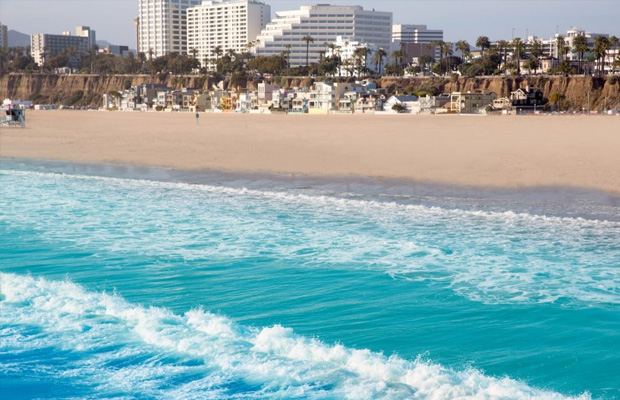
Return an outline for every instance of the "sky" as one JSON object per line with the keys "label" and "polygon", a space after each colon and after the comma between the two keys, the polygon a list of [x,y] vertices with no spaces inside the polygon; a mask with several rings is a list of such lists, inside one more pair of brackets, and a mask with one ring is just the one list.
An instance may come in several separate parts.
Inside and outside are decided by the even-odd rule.
{"label": "sky", "polygon": [[[345,5],[360,5],[367,9],[375,9],[379,11],[393,11],[394,23],[425,24],[431,29],[444,29],[444,40],[453,42],[464,39],[474,44],[477,37],[484,35],[493,40],[504,39],[509,40],[514,37],[525,38],[527,34],[547,38],[552,37],[557,31],[565,33],[570,27],[577,26],[589,32],[606,33],[620,36],[620,0],[326,0],[266,0],[273,12],[278,11],[296,9],[303,5],[326,3]],[[69,29],[73,34],[77,25],[86,25],[97,31],[97,40],[106,40],[114,44],[135,46],[135,30],[132,19],[137,15],[137,0],[0,0],[0,22],[12,29],[25,33],[51,33],[58,34]]]}

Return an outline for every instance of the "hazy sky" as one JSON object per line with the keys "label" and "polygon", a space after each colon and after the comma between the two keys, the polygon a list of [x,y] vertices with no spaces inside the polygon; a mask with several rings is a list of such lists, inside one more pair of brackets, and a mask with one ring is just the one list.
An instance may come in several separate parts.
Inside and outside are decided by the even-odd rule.
{"label": "hazy sky", "polygon": [[[304,0],[267,0],[273,11],[296,9],[303,5],[322,3],[360,5],[365,8],[394,12],[394,23],[426,24],[431,28],[444,29],[444,39],[450,41],[465,39],[472,44],[479,35],[489,36],[492,40],[512,37],[514,27],[514,37],[525,37],[527,33],[543,37],[551,37],[559,27],[561,33],[573,26],[578,26],[587,31],[620,35],[620,0],[341,0],[337,1],[317,0],[309,2]],[[0,21],[12,29],[25,33],[60,33],[66,30],[74,31],[76,25],[87,25],[96,30],[98,40],[106,40],[115,44],[135,46],[133,19],[137,14],[137,0],[0,0]]]}

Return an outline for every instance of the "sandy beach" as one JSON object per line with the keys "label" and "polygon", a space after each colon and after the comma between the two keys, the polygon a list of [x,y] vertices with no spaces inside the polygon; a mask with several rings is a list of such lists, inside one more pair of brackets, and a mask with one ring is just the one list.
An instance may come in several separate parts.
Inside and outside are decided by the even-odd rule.
{"label": "sandy beach", "polygon": [[191,169],[206,169],[240,171],[265,171],[290,174],[337,175],[401,178],[437,183],[500,187],[563,186],[594,189],[620,195],[620,118],[611,116],[514,116],[506,117],[453,116],[293,115],[202,114],[197,124],[193,113],[136,113],[69,111],[32,111],[27,114],[28,127],[24,129],[2,129],[0,136],[0,157],[105,163],[136,164]]}

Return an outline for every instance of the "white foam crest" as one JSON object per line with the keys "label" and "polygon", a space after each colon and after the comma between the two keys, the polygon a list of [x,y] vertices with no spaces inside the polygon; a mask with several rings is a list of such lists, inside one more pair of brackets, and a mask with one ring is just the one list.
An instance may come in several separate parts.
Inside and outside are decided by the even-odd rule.
{"label": "white foam crest", "polygon": [[409,214],[438,215],[449,217],[465,216],[496,219],[509,223],[517,221],[535,221],[550,224],[574,224],[580,226],[605,227],[620,228],[620,222],[604,220],[592,220],[579,217],[559,217],[521,213],[510,211],[500,212],[490,211],[451,209],[421,205],[402,204],[388,201],[382,202],[371,200],[348,199],[322,195],[312,195],[297,193],[250,189],[187,183],[96,176],[74,175],[30,171],[0,170],[0,172],[17,176],[37,176],[48,179],[50,178],[70,180],[80,180],[95,181],[127,186],[137,186],[210,193],[231,196],[256,197],[272,199],[285,202],[320,204],[338,208],[344,208],[355,207],[361,211],[366,210],[371,213],[380,209],[388,212],[403,211]]}
{"label": "white foam crest", "polygon": [[[99,388],[130,392],[134,390],[157,397],[166,398],[173,394],[187,398],[229,397],[225,384],[232,381],[243,381],[255,388],[241,398],[283,398],[287,397],[369,399],[377,398],[394,399],[406,398],[429,399],[567,399],[559,393],[535,389],[513,379],[489,377],[474,369],[456,371],[420,359],[411,361],[366,350],[351,349],[339,344],[328,345],[316,339],[297,335],[290,329],[278,325],[261,329],[241,326],[224,317],[198,310],[176,315],[165,309],[132,305],[118,296],[88,292],[72,282],[57,282],[0,272],[0,292],[4,297],[0,319],[4,323],[38,325],[47,333],[60,339],[56,346],[67,340],[74,344],[80,342],[92,352],[103,337],[119,346],[139,346],[143,351],[204,361],[203,377],[162,389],[161,381],[188,372],[191,368],[163,362],[156,358],[148,362],[95,372],[102,365],[91,358],[82,361],[82,376],[97,376]],[[89,330],[75,331],[74,325],[91,325]],[[590,399],[585,393],[577,399]]]}

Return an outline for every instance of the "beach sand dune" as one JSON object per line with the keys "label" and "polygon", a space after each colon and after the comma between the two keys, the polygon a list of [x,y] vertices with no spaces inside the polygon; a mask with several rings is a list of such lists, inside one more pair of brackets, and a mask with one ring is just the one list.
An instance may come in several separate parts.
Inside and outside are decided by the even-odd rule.
{"label": "beach sand dune", "polygon": [[137,113],[69,111],[35,111],[27,113],[28,125],[26,129],[3,129],[0,134],[0,157],[107,163],[139,164],[187,169],[205,169],[243,171],[267,171],[280,173],[322,175],[349,175],[413,179],[419,181],[494,187],[565,186],[595,189],[620,195],[620,118],[613,116],[508,116],[497,117],[457,116],[291,115],[201,114],[198,125],[193,113]]}

